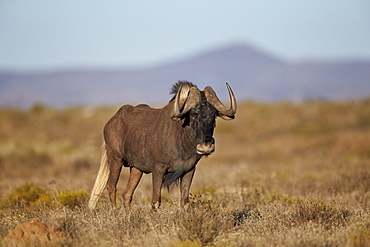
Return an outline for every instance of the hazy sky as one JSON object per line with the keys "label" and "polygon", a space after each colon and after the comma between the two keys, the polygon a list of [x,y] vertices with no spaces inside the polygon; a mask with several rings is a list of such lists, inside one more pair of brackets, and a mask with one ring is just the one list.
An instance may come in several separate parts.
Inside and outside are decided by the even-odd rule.
{"label": "hazy sky", "polygon": [[370,60],[370,0],[308,0],[304,1],[284,0],[223,1],[199,0],[195,1],[131,0],[111,0],[107,1],[83,0],[66,0],[62,1],[42,0],[0,0],[0,70],[13,69],[29,70],[58,69],[78,67],[100,67],[147,66],[193,55],[200,51],[217,47],[234,42],[246,42],[283,58],[291,60],[363,58]]}

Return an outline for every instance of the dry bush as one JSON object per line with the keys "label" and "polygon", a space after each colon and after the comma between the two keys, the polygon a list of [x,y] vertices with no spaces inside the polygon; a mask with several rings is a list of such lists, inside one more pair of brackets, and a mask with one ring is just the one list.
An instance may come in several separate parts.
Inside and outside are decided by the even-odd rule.
{"label": "dry bush", "polygon": [[78,190],[74,191],[64,191],[60,193],[56,196],[56,201],[63,206],[70,207],[80,207],[87,203],[89,196],[85,191],[81,190]]}
{"label": "dry bush", "polygon": [[337,205],[328,202],[321,199],[310,199],[305,201],[303,200],[298,200],[294,203],[292,208],[293,212],[291,215],[291,221],[298,225],[310,223],[314,223],[323,226],[325,230],[335,229],[346,225],[346,223],[350,216],[350,211],[346,208],[342,208]]}
{"label": "dry bush", "polygon": [[222,234],[226,233],[233,225],[233,220],[230,214],[221,208],[211,200],[203,200],[201,196],[192,196],[191,201],[189,208],[185,211],[180,211],[176,223],[180,229],[178,232],[178,236],[181,241],[187,241],[199,243],[204,246],[212,244],[217,237]]}
{"label": "dry bush", "polygon": [[1,208],[26,207],[27,207],[38,204],[39,200],[50,196],[51,195],[47,193],[45,189],[32,183],[25,183],[25,184],[21,186],[14,189],[14,191],[7,196],[0,205]]}

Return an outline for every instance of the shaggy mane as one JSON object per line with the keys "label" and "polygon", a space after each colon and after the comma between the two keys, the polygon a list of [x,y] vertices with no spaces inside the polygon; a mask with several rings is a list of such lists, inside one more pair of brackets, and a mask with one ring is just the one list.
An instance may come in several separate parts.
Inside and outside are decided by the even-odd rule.
{"label": "shaggy mane", "polygon": [[173,85],[170,91],[170,94],[173,95],[174,95],[170,101],[170,102],[174,100],[179,89],[183,86],[189,87],[189,88],[193,87],[197,87],[196,85],[188,81],[184,80],[183,81],[179,81]]}
{"label": "shaggy mane", "polygon": [[173,172],[165,174],[163,181],[163,185],[168,189],[166,190],[170,190],[171,185],[173,184],[178,185],[178,182],[184,175],[186,173],[184,168],[179,168]]}

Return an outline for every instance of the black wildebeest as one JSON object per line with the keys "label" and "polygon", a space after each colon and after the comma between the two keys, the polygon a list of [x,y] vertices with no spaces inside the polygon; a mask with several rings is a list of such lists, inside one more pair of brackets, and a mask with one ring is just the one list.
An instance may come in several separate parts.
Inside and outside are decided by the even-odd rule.
{"label": "black wildebeest", "polygon": [[179,206],[184,207],[189,201],[189,191],[197,163],[202,157],[211,154],[215,149],[215,142],[213,136],[215,125],[216,117],[228,120],[234,119],[237,107],[236,99],[229,85],[226,83],[230,98],[230,109],[226,109],[211,87],[206,87],[202,92],[192,83],[185,81],[180,81],[173,86],[172,91],[175,95],[169,103],[161,109],[154,109],[146,105],[139,105],[135,107],[131,105],[124,105],[118,111],[107,123],[104,128],[104,138],[103,153],[99,171],[90,197],[89,208],[94,209],[99,198],[105,187],[107,187],[112,205],[116,207],[116,187],[122,167],[130,167],[130,174],[128,183],[122,195],[125,209],[129,211],[133,193],[141,178],[143,173],[152,173],[152,184],[153,188],[152,207],[155,210],[159,208],[161,201],[161,189],[163,185],[167,187],[179,180],[181,197]]}

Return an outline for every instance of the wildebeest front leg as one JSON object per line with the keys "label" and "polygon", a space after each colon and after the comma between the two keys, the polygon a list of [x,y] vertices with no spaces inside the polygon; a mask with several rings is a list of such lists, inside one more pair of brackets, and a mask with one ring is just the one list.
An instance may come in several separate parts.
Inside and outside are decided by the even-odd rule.
{"label": "wildebeest front leg", "polygon": [[132,200],[132,196],[142,176],[143,172],[142,172],[134,167],[130,167],[130,176],[126,187],[122,195],[125,209],[127,213],[130,209],[130,205]]}
{"label": "wildebeest front leg", "polygon": [[188,172],[182,177],[180,185],[180,190],[181,196],[180,203],[180,207],[183,208],[189,203],[189,194],[190,188],[193,178],[195,170],[195,168]]}
{"label": "wildebeest front leg", "polygon": [[161,202],[161,191],[163,180],[164,175],[164,171],[153,171],[152,176],[153,195],[152,198],[152,208],[155,212],[160,206]]}

